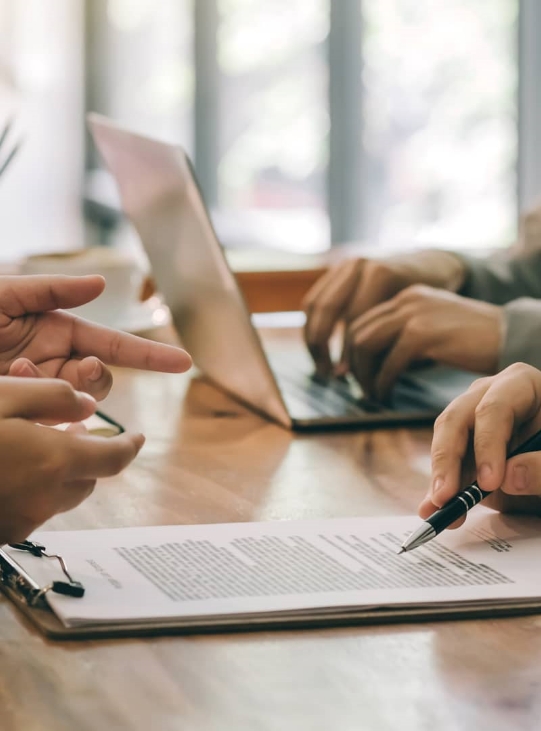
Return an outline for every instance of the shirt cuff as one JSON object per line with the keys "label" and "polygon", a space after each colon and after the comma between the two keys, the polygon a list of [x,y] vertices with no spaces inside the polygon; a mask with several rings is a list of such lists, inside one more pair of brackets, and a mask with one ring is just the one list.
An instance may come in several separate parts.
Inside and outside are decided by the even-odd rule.
{"label": "shirt cuff", "polygon": [[515,280],[509,261],[495,257],[486,259],[470,256],[461,253],[457,255],[464,265],[466,273],[463,285],[459,291],[461,295],[497,304],[504,304],[516,298],[518,285]]}
{"label": "shirt cuff", "polygon": [[515,362],[523,362],[541,369],[541,301],[536,299],[523,297],[509,303],[503,307],[503,328],[498,366],[498,370],[502,370]]}

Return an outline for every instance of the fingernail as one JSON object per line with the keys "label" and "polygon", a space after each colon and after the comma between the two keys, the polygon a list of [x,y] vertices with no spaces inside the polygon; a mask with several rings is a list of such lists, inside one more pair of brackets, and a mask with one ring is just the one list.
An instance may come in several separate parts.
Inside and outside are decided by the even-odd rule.
{"label": "fingernail", "polygon": [[103,372],[103,368],[102,364],[98,361],[96,361],[93,369],[89,375],[87,380],[93,381],[97,381],[102,376]]}
{"label": "fingernail", "polygon": [[24,363],[19,366],[18,371],[19,371],[19,375],[25,377],[34,377],[36,374],[36,370],[31,367],[29,363]]}
{"label": "fingernail", "polygon": [[440,492],[443,488],[445,483],[443,478],[439,477],[434,480],[434,481],[431,488],[431,494],[434,495]]}
{"label": "fingernail", "polygon": [[425,517],[427,513],[430,514],[433,512],[433,505],[430,493],[428,493],[419,505],[418,509],[418,513],[421,517]]}
{"label": "fingernail", "polygon": [[487,463],[483,463],[479,468],[477,475],[479,481],[484,482],[490,479],[492,475],[493,471],[491,465]]}
{"label": "fingernail", "polygon": [[515,465],[513,469],[513,476],[512,478],[513,488],[515,492],[527,492],[529,482],[528,469],[526,465]]}
{"label": "fingernail", "polygon": [[92,405],[95,408],[97,405],[96,399],[88,393],[80,391],[77,391],[76,394],[77,399],[82,402],[85,403]]}

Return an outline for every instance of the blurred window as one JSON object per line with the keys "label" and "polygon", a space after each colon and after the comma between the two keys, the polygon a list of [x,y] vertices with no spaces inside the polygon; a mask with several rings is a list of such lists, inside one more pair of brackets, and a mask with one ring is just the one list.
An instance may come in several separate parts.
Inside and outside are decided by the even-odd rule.
{"label": "blurred window", "polygon": [[364,0],[364,146],[368,171],[363,192],[369,201],[366,223],[370,235],[380,240],[414,240],[460,246],[502,244],[513,240],[516,222],[517,111],[516,107],[517,65],[515,46],[517,6],[516,0],[448,0]]}
{"label": "blurred window", "polygon": [[193,28],[192,24],[193,2],[189,0],[87,0],[87,35],[92,64],[87,78],[89,101],[95,103],[122,124],[128,125],[136,131],[178,141],[191,148],[193,96],[193,71],[192,56]]}
{"label": "blurred window", "polygon": [[84,81],[83,70],[83,1],[76,0],[0,0],[0,128],[10,119],[14,122],[5,149],[20,140],[22,144],[0,181],[0,217],[2,224],[2,239],[0,245],[0,260],[11,260],[31,252],[74,248],[82,239],[80,207],[84,169],[82,141]]}
{"label": "blurred window", "polygon": [[[108,115],[138,131],[186,146],[223,241],[228,246],[277,247],[299,252],[322,251],[334,243],[360,241],[380,247],[426,245],[465,247],[507,246],[516,235],[517,189],[528,202],[541,186],[541,164],[534,163],[538,87],[541,53],[536,51],[541,23],[541,5],[535,0],[207,0],[48,0],[46,5],[40,0],[0,0],[0,80],[15,81],[24,101],[20,118],[28,137],[24,155],[0,190],[0,203],[15,217],[14,189],[22,202],[21,186],[31,167],[35,171],[27,196],[44,189],[43,198],[32,202],[33,210],[56,213],[59,188],[72,208],[80,189],[83,106]],[[93,150],[87,146],[85,190],[88,198],[114,201],[114,191]]]}

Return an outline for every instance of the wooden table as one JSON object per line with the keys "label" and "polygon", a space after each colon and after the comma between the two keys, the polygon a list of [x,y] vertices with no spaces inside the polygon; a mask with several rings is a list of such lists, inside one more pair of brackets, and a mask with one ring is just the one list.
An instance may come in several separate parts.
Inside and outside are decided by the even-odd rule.
{"label": "wooden table", "polygon": [[[219,730],[369,731],[534,730],[541,724],[541,616],[500,620],[465,621],[324,630],[64,643],[47,642],[0,598],[0,731]],[[207,384],[188,377],[120,371],[106,405],[111,414],[147,434],[147,443],[134,464],[117,478],[102,481],[90,499],[76,511],[55,518],[49,526],[57,529],[411,513],[428,485],[430,429],[402,429],[295,436],[249,412]]]}

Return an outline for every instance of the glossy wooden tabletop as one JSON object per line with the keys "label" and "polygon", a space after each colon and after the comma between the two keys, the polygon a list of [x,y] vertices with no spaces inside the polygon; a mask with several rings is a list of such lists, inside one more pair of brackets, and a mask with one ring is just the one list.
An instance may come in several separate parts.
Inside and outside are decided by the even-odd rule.
{"label": "glossy wooden tabletop", "polygon": [[[285,730],[403,730],[538,729],[541,722],[541,617],[306,631],[61,643],[43,640],[1,597],[0,602],[0,731],[67,731],[232,729],[250,731]],[[133,429],[145,431],[148,441],[134,464],[119,477],[102,481],[85,505],[52,521],[48,527],[68,529],[175,523],[195,523],[411,513],[428,485],[430,431],[403,429],[296,436],[255,416],[204,382],[181,376],[117,371],[114,388],[105,405],[109,412]]]}

